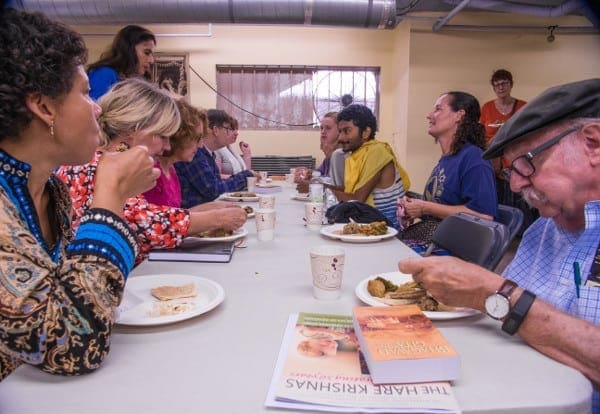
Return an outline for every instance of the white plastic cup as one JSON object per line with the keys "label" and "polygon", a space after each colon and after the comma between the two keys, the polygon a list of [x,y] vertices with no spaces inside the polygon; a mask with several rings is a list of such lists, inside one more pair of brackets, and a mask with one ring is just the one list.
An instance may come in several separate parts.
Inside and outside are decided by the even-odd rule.
{"label": "white plastic cup", "polygon": [[343,248],[331,245],[320,245],[310,249],[310,256],[313,286],[313,295],[316,299],[325,300],[333,300],[338,299],[341,295],[342,280],[345,260],[345,252]]}
{"label": "white plastic cup", "polygon": [[274,209],[257,209],[255,212],[255,219],[257,230],[257,237],[259,241],[269,241],[274,239],[274,229],[275,225],[276,213]]}
{"label": "white plastic cup", "polygon": [[324,207],[323,203],[313,202],[305,203],[305,221],[308,229],[311,230],[316,231],[320,230],[322,224],[323,212]]}
{"label": "white plastic cup", "polygon": [[259,174],[260,178],[260,182],[266,182],[266,181],[268,177],[268,172],[266,171],[260,171]]}
{"label": "white plastic cup", "polygon": [[256,187],[257,178],[253,176],[251,177],[247,177],[246,182],[247,180],[247,188],[249,192],[254,192]]}
{"label": "white plastic cup", "polygon": [[275,196],[271,194],[269,195],[263,195],[259,196],[259,206],[258,204],[259,209],[274,209],[275,205]]}
{"label": "white plastic cup", "polygon": [[294,184],[294,174],[290,173],[289,174],[285,174],[285,182],[288,184]]}

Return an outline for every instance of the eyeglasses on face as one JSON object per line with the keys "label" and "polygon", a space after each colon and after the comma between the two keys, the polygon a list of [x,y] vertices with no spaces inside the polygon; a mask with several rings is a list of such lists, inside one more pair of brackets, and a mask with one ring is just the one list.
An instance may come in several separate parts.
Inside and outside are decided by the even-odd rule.
{"label": "eyeglasses on face", "polygon": [[224,129],[229,133],[233,132],[235,129],[233,127],[229,126],[220,126],[220,128]]}
{"label": "eyeglasses on face", "polygon": [[500,81],[493,83],[493,88],[497,89],[500,88],[505,88],[510,86],[512,82],[505,80],[504,81]]}
{"label": "eyeglasses on face", "polygon": [[530,177],[536,172],[535,167],[532,162],[533,158],[559,142],[564,137],[579,129],[579,126],[572,128],[564,131],[542,144],[523,155],[516,158],[512,161],[511,166],[503,169],[502,173],[505,179],[509,181],[511,176],[512,171],[514,171],[524,178]]}

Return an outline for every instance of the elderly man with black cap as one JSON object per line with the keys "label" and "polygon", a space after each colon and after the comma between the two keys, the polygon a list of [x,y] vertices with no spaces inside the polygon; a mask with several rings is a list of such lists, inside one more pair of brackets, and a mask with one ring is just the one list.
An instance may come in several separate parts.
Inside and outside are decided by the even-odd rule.
{"label": "elderly man with black cap", "polygon": [[591,79],[550,88],[528,103],[501,128],[483,157],[487,159],[504,155],[512,162],[505,171],[513,191],[522,193],[528,203],[539,209],[541,217],[526,231],[515,257],[502,276],[488,271],[478,266],[450,257],[438,257],[402,260],[399,269],[424,285],[435,298],[448,305],[470,307],[486,313],[501,322],[501,329],[510,335],[518,333],[524,341],[541,352],[580,371],[594,383],[593,412],[600,412],[600,321],[600,79]]}

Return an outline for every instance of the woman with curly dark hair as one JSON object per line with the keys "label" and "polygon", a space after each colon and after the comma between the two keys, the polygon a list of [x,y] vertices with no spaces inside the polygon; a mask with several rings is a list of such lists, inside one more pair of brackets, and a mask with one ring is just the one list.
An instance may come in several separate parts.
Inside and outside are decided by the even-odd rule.
{"label": "woman with curly dark hair", "polygon": [[150,66],[154,61],[154,50],[156,46],[156,39],[153,33],[144,27],[133,25],[128,25],[120,30],[115,37],[109,49],[102,53],[99,60],[89,65],[88,70],[91,91],[90,95],[95,101],[108,91],[110,87],[119,81],[131,77],[143,77],[150,80]]}
{"label": "woman with curly dark hair", "polygon": [[79,375],[95,370],[108,353],[111,333],[116,308],[120,301],[126,277],[132,269],[138,249],[135,234],[119,216],[126,198],[153,186],[159,174],[144,147],[136,147],[122,154],[105,154],[97,171],[97,185],[92,207],[84,216],[76,235],[71,230],[71,201],[66,187],[52,172],[61,164],[81,164],[90,160],[99,144],[99,128],[96,118],[101,110],[90,98],[88,80],[83,65],[88,54],[80,34],[39,14],[0,8],[0,168],[0,381],[22,363],[31,364],[49,373],[65,375]]}
{"label": "woman with curly dark hair", "polygon": [[423,219],[422,221],[406,228],[401,235],[402,240],[416,240],[420,242],[428,243],[439,221],[447,216],[461,212],[492,220],[497,214],[497,202],[493,170],[490,162],[482,159],[483,150],[486,146],[485,131],[483,125],[479,123],[480,113],[479,103],[474,96],[463,92],[447,92],[438,98],[432,111],[427,117],[429,124],[428,132],[441,147],[442,156],[432,172],[426,184],[423,199],[405,197],[399,204],[399,214],[405,220]]}

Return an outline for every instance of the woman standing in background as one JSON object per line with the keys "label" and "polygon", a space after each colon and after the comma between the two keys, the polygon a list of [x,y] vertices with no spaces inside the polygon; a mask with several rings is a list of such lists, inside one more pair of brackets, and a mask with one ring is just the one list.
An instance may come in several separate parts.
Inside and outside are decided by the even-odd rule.
{"label": "woman standing in background", "polygon": [[[516,112],[527,103],[510,95],[514,84],[512,73],[504,69],[499,69],[493,72],[490,82],[496,95],[496,99],[486,102],[481,109],[481,113],[480,122],[484,125],[486,134],[486,144],[489,145],[500,128]],[[525,214],[521,232],[525,229],[540,216],[537,209],[531,207],[522,199],[521,195],[514,193],[510,188],[510,183],[505,178],[502,173],[502,169],[510,166],[510,162],[504,157],[491,160],[495,175],[498,203],[515,207],[520,209]]]}
{"label": "woman standing in background", "polygon": [[130,77],[142,77],[150,80],[150,68],[154,60],[154,50],[156,46],[156,40],[154,34],[149,30],[137,25],[128,25],[120,30],[115,37],[110,48],[101,55],[99,60],[89,65],[88,72],[90,87],[90,96],[96,101],[109,90],[111,86],[120,81]]}

